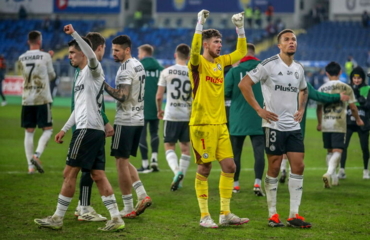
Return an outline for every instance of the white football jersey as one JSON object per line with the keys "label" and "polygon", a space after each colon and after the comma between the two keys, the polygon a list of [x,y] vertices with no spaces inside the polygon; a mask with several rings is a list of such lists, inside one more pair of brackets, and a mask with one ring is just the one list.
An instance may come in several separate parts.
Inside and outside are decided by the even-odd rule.
{"label": "white football jersey", "polygon": [[164,113],[164,120],[173,121],[189,121],[190,117],[191,105],[192,100],[191,95],[191,85],[188,74],[188,66],[176,64],[167,68],[162,71],[159,79],[158,86],[166,87],[166,97],[167,101]]}
{"label": "white football jersey", "polygon": [[118,125],[133,126],[144,126],[144,96],[145,76],[145,71],[143,65],[136,58],[131,58],[121,64],[120,68],[118,69],[115,81],[116,86],[122,84],[126,84],[131,85],[130,89],[130,93],[126,100],[122,103],[116,100],[116,114],[114,124]]}
{"label": "white football jersey", "polygon": [[75,117],[76,129],[80,129],[87,128],[100,130],[104,131],[104,124],[103,119],[101,113],[103,97],[104,89],[104,73],[102,67],[99,62],[98,65],[95,69],[90,69],[87,64],[82,70],[80,70],[75,82],[74,93],[74,98],[75,108],[74,106]]}
{"label": "white football jersey", "polygon": [[322,129],[322,132],[335,132],[346,133],[347,126],[346,123],[346,113],[348,104],[356,102],[356,100],[352,88],[348,85],[338,80],[332,80],[322,85],[318,90],[318,91],[332,94],[345,92],[350,98],[348,102],[342,102],[342,101],[335,103],[329,103],[325,104],[319,103],[317,104],[322,104],[322,121],[321,125]]}
{"label": "white football jersey", "polygon": [[52,98],[50,90],[50,84],[49,73],[53,73],[55,75],[51,57],[49,53],[43,52],[39,50],[29,50],[23,54],[19,57],[19,61],[21,65],[23,77],[24,78],[22,100],[22,105],[26,106],[35,105],[43,105],[52,102]]}
{"label": "white football jersey", "polygon": [[248,74],[254,83],[261,82],[261,86],[264,99],[264,105],[267,111],[273,112],[278,115],[278,121],[272,121],[269,123],[263,119],[262,126],[282,131],[291,131],[300,129],[300,123],[294,120],[294,115],[298,109],[298,92],[308,87],[307,86],[304,75],[304,70],[302,65],[295,61],[289,66],[288,66],[283,62],[278,54],[270,58],[269,58],[258,64],[256,68],[248,72]]}

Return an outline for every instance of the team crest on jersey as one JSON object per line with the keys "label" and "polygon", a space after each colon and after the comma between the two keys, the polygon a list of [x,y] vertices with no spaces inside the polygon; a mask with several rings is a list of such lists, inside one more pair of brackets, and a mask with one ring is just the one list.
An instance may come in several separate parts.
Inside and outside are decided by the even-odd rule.
{"label": "team crest on jersey", "polygon": [[259,70],[256,68],[255,68],[251,71],[254,73],[255,73]]}
{"label": "team crest on jersey", "polygon": [[296,79],[299,79],[299,75],[298,72],[295,72],[294,74]]}
{"label": "team crest on jersey", "polygon": [[271,151],[275,151],[276,149],[276,148],[272,143],[269,148]]}
{"label": "team crest on jersey", "polygon": [[180,11],[184,9],[186,2],[185,0],[173,0],[173,5],[176,10]]}
{"label": "team crest on jersey", "polygon": [[218,63],[217,66],[217,67],[221,72],[222,69],[221,65]]}
{"label": "team crest on jersey", "polygon": [[208,153],[204,153],[202,157],[205,159],[208,159],[209,156]]}

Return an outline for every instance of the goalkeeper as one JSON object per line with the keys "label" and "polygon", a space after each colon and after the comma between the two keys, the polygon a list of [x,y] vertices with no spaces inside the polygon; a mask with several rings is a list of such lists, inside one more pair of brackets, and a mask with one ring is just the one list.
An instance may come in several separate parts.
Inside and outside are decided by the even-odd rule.
{"label": "goalkeeper", "polygon": [[[243,13],[233,15],[232,21],[236,27],[236,31],[238,35],[237,49],[230,54],[220,55],[222,46],[222,37],[219,31],[214,29],[203,30],[203,26],[209,14],[208,10],[203,10],[198,13],[198,21],[192,42],[190,58],[188,65],[193,97],[191,116],[189,126],[190,136],[197,166],[198,164],[195,183],[195,188],[201,214],[200,226],[210,228],[217,228],[218,226],[212,219],[208,210],[208,179],[212,166],[212,162],[217,160],[221,167],[221,172],[219,186],[221,206],[219,220],[219,225],[240,225],[248,222],[249,218],[241,218],[230,212],[230,200],[232,195],[233,185],[233,180],[236,167],[233,158],[233,153],[226,123],[226,117],[224,99],[224,68],[235,63],[245,56],[247,51],[244,27],[244,18]],[[201,48],[203,46],[203,54],[200,56]]]}

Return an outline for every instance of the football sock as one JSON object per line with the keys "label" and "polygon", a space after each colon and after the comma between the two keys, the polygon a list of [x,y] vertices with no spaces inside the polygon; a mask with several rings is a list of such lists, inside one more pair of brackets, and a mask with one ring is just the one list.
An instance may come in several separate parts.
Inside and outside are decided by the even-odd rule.
{"label": "football sock", "polygon": [[129,195],[122,195],[123,202],[124,206],[124,211],[130,213],[133,211],[134,211],[133,198],[132,194],[127,194]]}
{"label": "football sock", "polygon": [[140,200],[144,199],[147,195],[147,194],[143,185],[141,181],[140,180],[135,182],[132,185],[136,192],[138,199]]}
{"label": "football sock", "polygon": [[[152,152],[151,159],[152,162],[158,162],[157,158],[158,154],[157,152]],[[157,139],[158,141],[158,138]]]}
{"label": "football sock", "polygon": [[182,154],[180,158],[179,165],[180,170],[183,174],[185,176],[187,171],[190,164],[191,156],[183,154]]}
{"label": "football sock", "polygon": [[47,144],[49,140],[52,135],[53,131],[52,129],[47,129],[46,131],[45,129],[39,139],[38,144],[36,151],[39,155],[38,157],[40,157],[43,152],[44,151]]}
{"label": "football sock", "polygon": [[293,218],[298,214],[299,208],[301,201],[303,186],[303,175],[299,175],[291,173],[289,178],[289,182],[288,187],[289,185],[290,199],[290,211],[289,218]]}
{"label": "football sock", "polygon": [[233,185],[234,187],[239,186],[239,181],[234,181]]}
{"label": "football sock", "polygon": [[328,167],[327,174],[331,175],[334,174],[338,164],[341,158],[341,153],[337,152],[333,152],[333,153],[329,161]]}
{"label": "football sock", "polygon": [[330,159],[332,157],[333,153],[332,152],[328,152],[326,156],[326,165],[328,168]]}
{"label": "football sock", "polygon": [[170,149],[172,150],[167,150],[166,153],[166,159],[171,170],[172,170],[174,174],[176,174],[179,168],[178,163],[178,158],[174,150]]}
{"label": "football sock", "polygon": [[32,159],[33,155],[33,147],[34,149],[33,142],[34,132],[30,133],[30,132],[25,131],[25,136],[24,143],[26,156],[28,164],[29,167],[33,166],[33,165],[30,160]]}
{"label": "football sock", "polygon": [[281,164],[280,171],[286,170],[287,166],[288,159],[287,158],[283,158]]}
{"label": "football sock", "polygon": [[276,210],[277,197],[278,179],[279,178],[274,178],[267,175],[266,174],[265,183],[265,189],[267,201],[268,209],[269,213],[269,217],[270,217],[278,212]]}
{"label": "football sock", "polygon": [[148,168],[149,164],[149,163],[148,159],[142,159],[142,167],[145,168],[143,169]]}
{"label": "football sock", "polygon": [[220,198],[220,206],[221,204],[220,214],[222,214],[226,215],[230,213],[230,200],[232,196],[232,194],[234,178],[235,173],[227,173],[221,172],[219,184]]}
{"label": "football sock", "polygon": [[111,218],[115,217],[120,216],[120,215],[116,201],[116,199],[114,194],[113,194],[109,196],[101,196],[103,202],[110,214]]}
{"label": "football sock", "polygon": [[83,206],[90,206],[91,193],[92,189],[93,182],[94,182],[91,176],[90,172],[82,172],[80,182],[80,197],[79,195],[80,205]]}
{"label": "football sock", "polygon": [[64,195],[59,194],[58,199],[57,209],[56,210],[53,216],[55,216],[55,215],[63,218],[64,217],[70,203],[72,199],[73,198],[62,196]]}
{"label": "football sock", "polygon": [[254,184],[259,184],[257,185],[261,186],[261,179],[256,178]]}
{"label": "football sock", "polygon": [[209,214],[208,205],[208,178],[198,173],[196,173],[195,186],[196,193],[199,206],[202,218],[208,215],[211,215]]}

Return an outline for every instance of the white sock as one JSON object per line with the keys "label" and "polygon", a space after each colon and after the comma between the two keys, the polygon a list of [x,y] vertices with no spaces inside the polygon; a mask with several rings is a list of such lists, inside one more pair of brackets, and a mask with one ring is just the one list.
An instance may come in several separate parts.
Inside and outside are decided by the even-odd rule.
{"label": "white sock", "polygon": [[130,213],[133,211],[134,211],[133,198],[132,194],[127,194],[129,195],[122,195],[123,202],[124,206],[124,211]]}
{"label": "white sock", "polygon": [[334,152],[331,157],[329,161],[329,163],[328,167],[327,174],[331,175],[334,174],[338,164],[341,158],[341,153],[337,152]]}
{"label": "white sock", "polygon": [[62,196],[64,195],[59,194],[58,199],[57,209],[56,210],[53,216],[57,215],[58,216],[62,218],[64,218],[65,214],[72,199],[73,198]]}
{"label": "white sock", "polygon": [[268,209],[269,213],[269,217],[270,217],[278,212],[276,210],[277,196],[278,182],[278,178],[274,178],[267,175],[266,174],[265,183],[265,189],[267,201]]}
{"label": "white sock", "polygon": [[147,195],[147,194],[143,185],[141,181],[140,180],[135,182],[132,185],[136,192],[138,199],[140,200],[144,199]]}
{"label": "white sock", "polygon": [[289,218],[293,218],[297,216],[295,215],[298,214],[299,208],[301,201],[303,186],[303,175],[292,174],[291,172],[289,179],[289,183],[288,183],[290,195],[290,211]]}
{"label": "white sock", "polygon": [[261,179],[256,178],[254,184],[259,184],[257,185],[261,186]]}
{"label": "white sock", "polygon": [[177,171],[178,173],[179,167],[178,162],[178,158],[174,150],[167,150],[166,153],[166,159],[170,168],[176,176]]}
{"label": "white sock", "polygon": [[326,156],[326,164],[327,168],[329,165],[329,161],[333,154],[332,152],[328,152]]}
{"label": "white sock", "polygon": [[30,160],[32,159],[33,155],[34,148],[33,143],[34,132],[30,133],[30,132],[25,131],[25,136],[24,143],[26,156],[28,164],[29,167],[33,167],[33,165]]}
{"label": "white sock", "polygon": [[143,159],[142,162],[142,166],[143,168],[147,168],[149,166],[149,162],[148,159]]}
{"label": "white sock", "polygon": [[157,152],[153,152],[151,156],[151,161],[154,162],[158,162],[157,155],[159,154]]}
{"label": "white sock", "polygon": [[119,210],[117,205],[115,195],[113,194],[109,196],[101,196],[103,202],[110,214],[111,218],[120,216]]}
{"label": "white sock", "polygon": [[281,171],[286,170],[286,168],[288,160],[287,158],[283,158],[281,164],[280,171],[283,172]]}
{"label": "white sock", "polygon": [[191,156],[183,154],[182,154],[180,158],[179,166],[180,172],[181,170],[184,176],[185,176],[187,171],[190,164]]}
{"label": "white sock", "polygon": [[38,144],[36,151],[38,156],[39,159],[44,150],[49,140],[52,135],[53,131],[52,129],[47,129],[49,130],[44,130],[42,134],[39,139]]}
{"label": "white sock", "polygon": [[344,168],[340,168],[339,171],[341,173],[345,173],[345,169]]}
{"label": "white sock", "polygon": [[234,181],[234,186],[233,184],[234,187],[239,186],[239,181]]}

